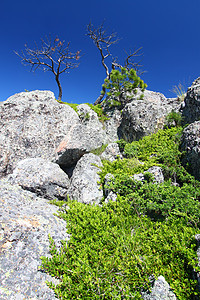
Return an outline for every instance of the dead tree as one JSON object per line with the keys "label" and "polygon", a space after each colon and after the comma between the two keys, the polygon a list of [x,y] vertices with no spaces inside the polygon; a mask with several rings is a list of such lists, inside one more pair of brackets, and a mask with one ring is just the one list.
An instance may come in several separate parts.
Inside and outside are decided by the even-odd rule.
{"label": "dead tree", "polygon": [[41,39],[41,47],[39,48],[35,42],[35,47],[36,48],[32,49],[25,45],[25,50],[20,53],[14,52],[21,58],[22,62],[25,66],[30,64],[31,68],[31,71],[35,72],[37,69],[41,69],[45,72],[46,71],[50,71],[54,74],[59,90],[59,95],[58,100],[61,101],[62,97],[62,89],[60,81],[60,75],[63,73],[69,73],[69,69],[73,69],[78,67],[79,63],[77,62],[80,58],[80,51],[75,52],[77,53],[72,53],[69,48],[71,43],[69,41],[65,46],[65,41],[61,41],[57,36],[53,41],[50,36],[49,39],[47,36],[46,39]]}
{"label": "dead tree", "polygon": [[[104,29],[104,27],[102,23],[98,28],[95,28],[93,24],[89,23],[87,27],[87,34],[93,41],[95,45],[99,51],[101,56],[101,62],[106,72],[106,79],[110,79],[110,74],[113,69],[125,67],[128,71],[132,68],[138,72],[141,66],[140,63],[135,62],[134,60],[136,56],[141,56],[140,52],[141,48],[138,49],[133,52],[130,51],[130,53],[125,52],[127,56],[124,62],[124,66],[118,63],[118,59],[113,57],[112,53],[110,51],[110,47],[115,44],[119,42],[119,38],[117,38],[117,34],[112,32],[109,36]],[[101,103],[106,93],[106,89],[103,85],[102,90],[100,95],[94,103],[94,105]],[[105,60],[110,57],[111,59],[111,67],[109,68],[107,62],[106,64]]]}

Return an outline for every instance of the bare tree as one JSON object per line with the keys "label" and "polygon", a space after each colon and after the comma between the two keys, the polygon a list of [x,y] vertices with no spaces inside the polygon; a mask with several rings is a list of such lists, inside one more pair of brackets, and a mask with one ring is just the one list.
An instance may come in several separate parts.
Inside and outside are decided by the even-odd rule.
{"label": "bare tree", "polygon": [[72,53],[69,48],[71,43],[69,41],[65,46],[65,41],[61,41],[57,36],[53,41],[50,36],[49,39],[47,36],[46,39],[41,39],[41,45],[40,49],[35,41],[35,48],[33,49],[29,48],[25,43],[25,50],[20,53],[14,52],[21,58],[22,62],[25,66],[30,64],[31,68],[31,71],[35,72],[37,69],[41,69],[45,72],[46,71],[51,71],[55,76],[56,81],[59,89],[59,95],[58,100],[61,101],[62,97],[62,89],[59,76],[63,73],[69,73],[69,69],[73,69],[79,66],[78,60],[80,59],[80,51],[75,52],[77,53]]}
{"label": "bare tree", "polygon": [[[110,47],[115,44],[119,42],[119,38],[117,38],[117,34],[112,32],[109,36],[104,29],[103,23],[97,28],[96,29],[92,23],[91,25],[91,22],[87,25],[87,34],[93,41],[95,45],[98,49],[100,53],[101,57],[101,62],[106,72],[106,79],[110,79],[110,75],[112,70],[116,68],[120,68],[125,67],[129,71],[132,67],[138,73],[141,66],[141,65],[135,61],[134,60],[135,57],[141,55],[140,50],[141,52],[141,48],[138,49],[133,52],[130,51],[130,53],[125,52],[126,54],[126,58],[124,62],[124,66],[118,63],[118,58],[114,57],[110,51]],[[95,102],[94,105],[101,103],[106,93],[106,89],[103,85],[102,90],[100,95]],[[108,64],[105,61],[105,60],[110,57],[111,59],[111,66],[109,70]]]}

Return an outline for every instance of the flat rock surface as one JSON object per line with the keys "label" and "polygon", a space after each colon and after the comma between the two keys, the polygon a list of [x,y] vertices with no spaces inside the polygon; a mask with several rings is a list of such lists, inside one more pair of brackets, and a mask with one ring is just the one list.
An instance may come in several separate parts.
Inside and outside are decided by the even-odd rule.
{"label": "flat rock surface", "polygon": [[28,191],[25,191],[17,185],[10,185],[5,180],[1,180],[0,183],[0,268],[0,300],[16,300],[29,299],[33,300],[38,299],[48,300],[57,299],[52,290],[48,288],[44,281],[48,280],[53,281],[52,277],[39,270],[41,263],[40,256],[49,256],[49,244],[48,235],[50,234],[55,241],[57,246],[60,246],[60,241],[70,238],[66,233],[66,223],[61,219],[53,215],[57,211],[57,207],[48,203],[48,200],[43,199]]}

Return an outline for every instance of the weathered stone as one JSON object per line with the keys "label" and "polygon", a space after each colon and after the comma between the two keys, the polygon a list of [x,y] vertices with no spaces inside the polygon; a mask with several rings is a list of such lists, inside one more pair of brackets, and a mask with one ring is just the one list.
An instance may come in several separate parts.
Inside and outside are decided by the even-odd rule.
{"label": "weathered stone", "polygon": [[[162,172],[162,168],[158,166],[152,166],[154,167],[150,167],[146,172],[148,172],[152,174],[154,178],[153,182],[159,184],[163,182],[164,182],[164,177]],[[134,180],[140,181],[144,181],[145,177],[145,171],[143,175],[143,173],[135,174],[133,176]]]}
{"label": "weathered stone", "polygon": [[88,154],[85,154],[78,162],[73,172],[70,185],[68,192],[69,197],[78,201],[81,202],[89,204],[90,203],[94,203],[99,204],[103,196],[103,192],[100,188],[99,184],[98,183],[100,179],[98,173],[100,170],[99,166],[103,166],[99,157],[91,153]]}
{"label": "weathered stone", "polygon": [[200,180],[200,121],[196,121],[185,128],[183,132],[182,139],[181,150],[186,152],[184,156],[182,161],[183,163],[187,168],[190,173],[195,176],[196,179]]}
{"label": "weathered stone", "polygon": [[103,153],[100,155],[101,159],[103,159],[111,161],[111,162],[119,158],[122,159],[122,156],[120,152],[119,147],[117,143],[112,143],[108,145]]}
{"label": "weathered stone", "polygon": [[185,100],[185,106],[183,109],[184,123],[186,124],[191,123],[195,121],[199,121],[200,119],[200,77],[195,80],[190,88],[188,88],[187,94]]}
{"label": "weathered stone", "polygon": [[66,223],[61,219],[54,215],[57,211],[57,207],[49,204],[47,200],[38,197],[33,193],[23,190],[19,185],[11,185],[5,180],[0,180],[0,248],[0,299],[4,300],[31,299],[40,299],[44,300],[51,299],[57,299],[52,290],[48,288],[45,282],[46,280],[53,281],[55,284],[59,282],[40,270],[41,262],[40,256],[50,256],[49,249],[49,242],[48,235],[50,234],[59,248],[61,245],[61,240],[68,240],[69,236],[66,232]]}
{"label": "weathered stone", "polygon": [[152,174],[154,178],[154,182],[158,183],[159,184],[164,182],[164,178],[162,170],[162,168],[158,166],[153,166],[151,167],[146,171]]}
{"label": "weathered stone", "polygon": [[172,110],[177,111],[181,108],[181,104],[178,100],[174,98],[170,99],[165,98],[165,96],[160,93],[144,90],[144,97],[142,100],[138,99],[139,95],[135,96],[130,103],[126,104],[122,112],[122,121],[118,131],[119,133],[119,137],[124,139],[129,142],[134,140],[138,140],[145,136],[155,132],[159,129],[163,128],[166,122],[166,117]]}
{"label": "weathered stone", "polygon": [[106,110],[107,117],[108,115],[108,121],[107,119],[104,123],[105,130],[107,135],[107,143],[110,143],[118,140],[119,138],[119,128],[121,123],[122,117],[121,111],[120,111],[117,109],[111,109],[107,111]]}
{"label": "weathered stone", "polygon": [[170,288],[169,284],[168,284],[163,276],[159,276],[157,280],[154,283],[151,294],[145,294],[141,297],[145,300],[175,300],[177,299],[176,296]]}
{"label": "weathered stone", "polygon": [[69,187],[69,179],[66,173],[56,164],[48,161],[41,158],[28,158],[18,162],[16,167],[11,175],[9,175],[8,180],[12,183],[20,185],[24,189],[31,191],[45,198],[52,199],[58,198],[59,199],[65,199],[67,191]]}
{"label": "weathered stone", "polygon": [[[53,93],[49,91],[35,91],[31,92],[23,92],[12,96],[4,102],[0,103],[0,177],[4,176],[12,172],[18,161],[26,158],[41,157],[48,160],[52,160],[55,155],[55,151],[67,133],[69,133],[75,125],[80,123],[79,117],[73,109],[67,105],[61,104],[56,101]],[[81,157],[78,155],[77,160]]]}
{"label": "weathered stone", "polygon": [[83,154],[88,153],[92,150],[96,149],[107,143],[109,141],[109,137],[106,135],[106,131],[103,128],[103,124],[99,120],[97,114],[86,104],[82,104],[77,107],[79,116],[81,121],[80,123],[75,125],[69,133],[65,137],[57,150],[58,157],[59,158],[55,161],[63,166],[69,166],[77,162],[77,156],[81,157]]}

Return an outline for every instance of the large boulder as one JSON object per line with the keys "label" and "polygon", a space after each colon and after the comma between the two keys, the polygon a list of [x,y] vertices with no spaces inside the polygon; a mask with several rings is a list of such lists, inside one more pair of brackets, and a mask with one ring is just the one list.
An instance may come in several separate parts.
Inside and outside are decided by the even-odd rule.
{"label": "large boulder", "polygon": [[18,162],[16,167],[11,175],[10,174],[7,180],[13,184],[18,184],[24,189],[31,191],[45,198],[50,199],[65,199],[67,191],[69,187],[70,182],[68,176],[59,166],[59,165],[48,161],[41,158],[28,158]]}
{"label": "large boulder", "polygon": [[183,109],[184,122],[185,124],[189,124],[195,121],[199,121],[200,119],[200,77],[195,80],[190,88],[188,88],[187,94],[185,100],[185,106]]}
{"label": "large boulder", "polygon": [[49,247],[49,240],[48,235],[50,234],[59,248],[61,245],[61,240],[68,240],[69,236],[66,232],[66,224],[63,219],[56,216],[57,208],[56,206],[49,204],[47,200],[38,197],[33,193],[23,190],[20,186],[8,183],[5,179],[1,179],[0,182],[0,267],[0,299],[8,300],[37,299],[45,300],[50,299],[57,299],[52,291],[46,284],[46,280],[58,283],[55,279],[40,270],[41,262],[40,256],[50,256]]}
{"label": "large boulder", "polygon": [[78,162],[73,172],[70,185],[68,192],[68,196],[72,199],[74,199],[80,202],[88,204],[90,203],[94,203],[99,204],[103,196],[103,190],[101,190],[99,185],[98,183],[100,179],[98,172],[100,172],[100,167],[102,166],[101,159],[97,156],[91,153],[87,154],[85,154]]}
{"label": "large boulder", "polygon": [[122,121],[120,126],[118,130],[119,137],[124,139],[129,142],[134,140],[138,140],[145,136],[155,132],[159,129],[163,128],[166,122],[166,117],[172,110],[177,112],[181,109],[181,104],[179,100],[174,98],[168,99],[162,94],[146,90],[145,89],[143,99],[140,99],[140,92],[132,99],[130,103],[127,103],[122,111]]}
{"label": "large boulder", "polygon": [[105,130],[108,138],[107,139],[108,141],[106,142],[110,143],[118,140],[119,139],[119,135],[118,131],[122,120],[122,116],[121,111],[120,111],[116,108],[110,108],[106,110],[105,111],[108,118],[104,123]]}
{"label": "large boulder", "polygon": [[185,128],[183,132],[182,139],[181,150],[186,152],[185,153],[185,154],[182,161],[183,163],[187,168],[190,173],[195,176],[196,179],[200,180],[200,121],[196,121]]}
{"label": "large boulder", "polygon": [[[74,126],[80,123],[78,115],[70,106],[58,103],[55,99],[54,94],[49,91],[34,91],[32,92],[23,92],[12,96],[0,104],[0,173],[0,177],[4,176],[12,172],[18,161],[30,157],[41,157],[48,160],[56,160],[55,156],[56,150],[66,135],[71,132]],[[78,160],[83,153],[79,153],[75,160]]]}
{"label": "large boulder", "polygon": [[60,145],[57,150],[57,154],[58,156],[56,160],[57,163],[63,166],[71,166],[70,161],[75,164],[79,155],[79,159],[83,154],[88,153],[92,150],[96,149],[107,143],[111,139],[107,135],[105,129],[104,131],[103,125],[100,121],[96,113],[86,104],[82,104],[77,107],[78,113],[80,120],[81,121],[70,129],[72,130],[68,132]]}

